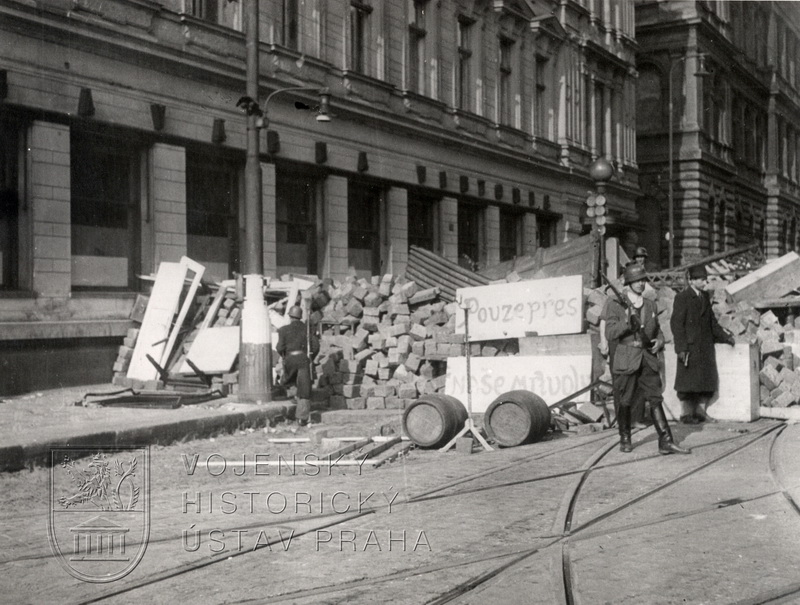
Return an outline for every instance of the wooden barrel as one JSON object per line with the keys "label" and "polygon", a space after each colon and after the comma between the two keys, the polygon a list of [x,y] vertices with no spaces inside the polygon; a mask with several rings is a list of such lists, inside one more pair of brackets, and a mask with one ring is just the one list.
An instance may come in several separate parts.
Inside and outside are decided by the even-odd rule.
{"label": "wooden barrel", "polygon": [[523,390],[515,390],[502,394],[493,401],[487,409],[484,416],[484,427],[488,435],[499,445],[505,447],[511,447],[535,442],[539,440],[545,435],[551,424],[551,414],[547,405],[541,397],[529,391]]}
{"label": "wooden barrel", "polygon": [[418,399],[412,403],[405,409],[402,420],[403,430],[413,443],[421,447],[430,448],[438,448],[448,443],[463,427],[468,416],[466,409],[462,403],[454,397],[442,394],[428,394]]}

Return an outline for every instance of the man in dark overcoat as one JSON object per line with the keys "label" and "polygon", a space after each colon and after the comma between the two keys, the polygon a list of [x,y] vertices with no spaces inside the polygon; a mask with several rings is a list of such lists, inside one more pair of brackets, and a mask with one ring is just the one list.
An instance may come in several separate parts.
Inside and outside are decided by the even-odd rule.
{"label": "man in dark overcoat", "polygon": [[609,344],[614,395],[617,406],[617,419],[620,438],[620,452],[632,452],[631,435],[631,408],[638,388],[650,405],[654,425],[659,438],[658,445],[660,454],[691,453],[675,444],[663,408],[662,385],[657,354],[664,347],[664,337],[659,325],[656,304],[643,296],[648,275],[643,267],[635,262],[625,267],[624,276],[625,287],[620,299],[610,296],[603,311],[606,321],[606,334]]}
{"label": "man in dark overcoat", "polygon": [[282,382],[283,386],[295,386],[297,392],[295,418],[299,426],[305,426],[309,421],[311,408],[310,403],[312,384],[310,368],[312,359],[319,353],[319,342],[314,334],[308,334],[307,327],[302,320],[302,308],[295,305],[290,308],[288,312],[291,322],[278,330],[279,339],[276,350],[283,358],[283,369]]}
{"label": "man in dark overcoat", "polygon": [[675,350],[677,355],[677,365],[674,387],[683,406],[681,421],[686,424],[696,424],[710,419],[705,408],[718,387],[718,375],[715,354],[715,342],[725,343],[735,346],[735,339],[719,325],[715,317],[708,292],[705,289],[707,282],[707,273],[704,265],[690,268],[688,277],[690,285],[675,296],[670,324],[673,333]]}

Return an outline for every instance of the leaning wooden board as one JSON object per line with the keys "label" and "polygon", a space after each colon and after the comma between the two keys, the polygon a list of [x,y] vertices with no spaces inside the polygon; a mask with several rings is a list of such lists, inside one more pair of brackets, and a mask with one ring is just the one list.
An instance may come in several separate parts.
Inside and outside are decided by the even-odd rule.
{"label": "leaning wooden board", "polygon": [[146,357],[149,353],[156,361],[161,359],[168,339],[173,317],[177,311],[188,268],[186,264],[171,262],[161,262],[159,267],[135,346],[127,374],[127,378],[146,381],[157,379],[157,371]]}
{"label": "leaning wooden board", "polygon": [[790,252],[772,261],[726,286],[725,290],[735,302],[750,301],[781,297],[800,287],[800,256],[795,252]]}
{"label": "leaning wooden board", "polygon": [[[240,326],[225,326],[223,327],[211,327],[199,331],[191,345],[187,357],[193,363],[204,373],[220,373],[229,372],[235,361],[240,349]],[[179,373],[186,373],[191,374],[194,370],[184,361],[179,369]]]}

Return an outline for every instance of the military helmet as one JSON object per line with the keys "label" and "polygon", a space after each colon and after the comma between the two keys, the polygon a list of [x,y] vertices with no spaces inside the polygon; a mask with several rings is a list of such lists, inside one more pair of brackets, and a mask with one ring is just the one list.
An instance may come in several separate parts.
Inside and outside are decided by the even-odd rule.
{"label": "military helmet", "polygon": [[295,305],[290,308],[288,312],[288,316],[293,319],[301,319],[303,315],[302,307]]}
{"label": "military helmet", "polygon": [[647,273],[645,268],[638,264],[634,264],[632,263],[624,269],[624,283],[628,285],[634,282],[647,279]]}
{"label": "military helmet", "polygon": [[633,256],[633,258],[642,257],[648,258],[648,253],[646,248],[642,246],[638,246],[640,247],[637,247]]}

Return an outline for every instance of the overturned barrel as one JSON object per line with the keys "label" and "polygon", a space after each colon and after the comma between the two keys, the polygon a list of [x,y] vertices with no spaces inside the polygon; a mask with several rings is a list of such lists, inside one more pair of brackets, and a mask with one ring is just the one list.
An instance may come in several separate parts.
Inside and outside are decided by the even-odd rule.
{"label": "overturned barrel", "polygon": [[488,435],[499,445],[505,447],[510,447],[537,442],[545,435],[551,424],[551,413],[547,405],[541,397],[529,391],[523,390],[514,390],[503,394],[496,398],[487,409],[484,416],[484,427]]}
{"label": "overturned barrel", "polygon": [[463,427],[468,416],[466,409],[462,403],[454,397],[442,394],[430,394],[421,397],[412,403],[405,409],[402,420],[403,430],[413,443],[421,447],[434,448],[445,446]]}

